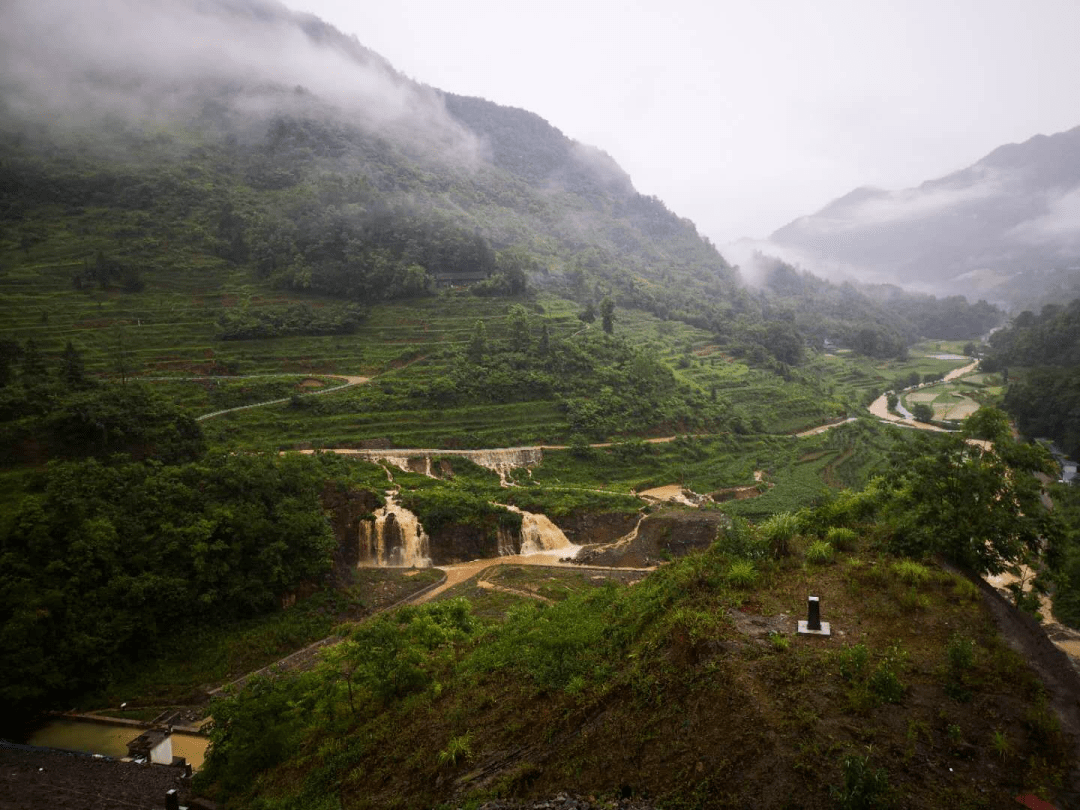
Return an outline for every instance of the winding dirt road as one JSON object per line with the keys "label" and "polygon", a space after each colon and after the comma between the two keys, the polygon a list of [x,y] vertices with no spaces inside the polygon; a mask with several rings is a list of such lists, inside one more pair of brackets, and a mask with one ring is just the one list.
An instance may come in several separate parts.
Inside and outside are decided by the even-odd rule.
{"label": "winding dirt road", "polygon": [[[887,394],[881,394],[868,408],[870,413],[881,420],[906,427],[934,432],[950,432],[942,428],[902,417],[888,411]],[[979,361],[975,360],[968,364],[948,372],[940,382],[948,382],[970,373],[977,369]],[[930,388],[940,383],[935,382],[911,387],[902,390],[906,391]]]}

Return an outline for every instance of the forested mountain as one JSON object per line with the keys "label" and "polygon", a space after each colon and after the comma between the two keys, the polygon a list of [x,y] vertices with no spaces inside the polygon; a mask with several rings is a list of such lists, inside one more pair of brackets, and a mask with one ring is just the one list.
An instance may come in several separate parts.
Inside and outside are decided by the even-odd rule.
{"label": "forested mountain", "polygon": [[[3,12],[6,29],[47,36],[69,55],[55,65],[8,34],[2,109],[2,213],[6,237],[30,252],[63,222],[85,237],[87,255],[101,254],[96,280],[137,287],[158,265],[209,254],[229,263],[246,264],[281,285],[370,302],[426,293],[440,283],[486,279],[491,293],[521,293],[526,275],[582,298],[614,294],[622,301],[664,313],[706,315],[735,295],[736,275],[716,250],[658,200],[639,195],[615,162],[597,149],[574,142],[534,114],[476,99],[448,95],[408,81],[372,52],[315,19],[264,0],[171,4],[168,12],[120,2],[80,21],[97,34],[116,24],[115,47],[105,54],[50,5],[15,4]],[[169,34],[171,25],[207,32],[198,48],[187,47]],[[146,34],[162,37],[164,54],[147,51]],[[212,52],[219,60],[196,61],[199,51]],[[268,59],[279,46],[288,58]]]}
{"label": "forested mountain", "polygon": [[[748,291],[736,272],[690,222],[671,213],[660,200],[636,193],[629,177],[601,150],[571,140],[534,113],[434,90],[401,76],[381,57],[314,17],[295,13],[270,0],[221,0],[209,3],[179,2],[161,8],[123,1],[93,12],[20,1],[0,12],[4,24],[0,118],[0,240],[31,263],[36,256],[62,254],[76,289],[144,290],[168,286],[177,274],[221,274],[239,266],[278,289],[329,295],[362,305],[429,294],[441,286],[470,284],[478,295],[520,295],[531,285],[585,303],[610,296],[617,304],[688,322],[777,354],[760,335],[787,328],[789,307],[802,307],[809,326],[795,338],[847,342],[864,327],[878,331],[871,354],[890,354],[919,335],[950,336],[915,317],[886,315],[865,300],[852,310],[850,294],[815,281],[819,294],[844,303],[820,318],[805,289]],[[58,60],[26,44],[43,38],[66,55]],[[172,30],[201,30],[198,47],[173,35]]]}
{"label": "forested mountain", "polygon": [[1065,305],[1048,305],[1037,315],[1029,311],[1022,312],[1008,328],[995,332],[991,338],[991,351],[982,366],[990,371],[1006,370],[1009,382],[1004,405],[1016,419],[1021,430],[1030,437],[1052,437],[1073,457],[1080,455],[1080,298]]}
{"label": "forested mountain", "polygon": [[755,275],[761,277],[766,314],[787,313],[801,334],[807,337],[812,344],[822,346],[826,340],[848,347],[863,355],[874,357],[895,357],[921,336],[938,339],[965,339],[984,334],[1000,323],[1005,314],[982,299],[972,305],[962,295],[939,299],[929,295],[910,292],[893,285],[833,284],[805,271],[800,271],[781,260],[759,254],[754,257]]}
{"label": "forested mountain", "polygon": [[[1048,468],[1042,453],[1011,442],[1004,415],[984,410],[967,434],[917,438],[865,414],[883,393],[958,367],[957,344],[910,346],[919,337],[972,340],[1004,317],[993,305],[862,284],[832,284],[779,260],[756,256],[754,287],[687,221],[643,194],[604,151],[572,141],[536,114],[414,83],[352,37],[270,0],[12,0],[0,4],[0,667],[0,734],[21,736],[49,711],[74,708],[127,718],[213,717],[212,748],[194,789],[230,807],[429,807],[579,790],[603,802],[786,807],[797,794],[807,807],[895,803],[934,808],[951,789],[960,805],[1000,804],[1023,786],[1061,783],[1071,760],[1035,677],[1004,651],[971,581],[928,564],[939,555],[977,575],[1035,555],[1048,523],[1031,470]],[[796,637],[793,611],[811,577],[838,632],[833,642]],[[567,563],[581,549],[619,556],[583,571]],[[787,718],[774,710],[796,694],[815,698]],[[470,570],[464,582],[431,570],[460,562]],[[500,572],[474,571],[479,559],[499,560]],[[965,442],[966,435],[995,441],[996,452]],[[288,654],[296,671],[271,666]]]}
{"label": "forested mountain", "polygon": [[1001,301],[1029,302],[1039,289],[1064,283],[1059,271],[1071,268],[1075,277],[1080,257],[1080,127],[1050,136],[1038,135],[1023,143],[1002,146],[961,171],[898,192],[860,187],[814,214],[797,219],[772,234],[772,243],[801,255],[810,268],[841,267],[866,280],[915,283],[939,293],[966,293]]}

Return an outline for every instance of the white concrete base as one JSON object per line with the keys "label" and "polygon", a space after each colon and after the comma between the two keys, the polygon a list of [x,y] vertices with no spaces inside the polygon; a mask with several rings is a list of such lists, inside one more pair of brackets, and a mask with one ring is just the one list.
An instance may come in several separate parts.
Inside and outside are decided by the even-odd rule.
{"label": "white concrete base", "polygon": [[807,620],[799,620],[797,633],[800,634],[822,636],[831,636],[831,632],[830,623],[826,622],[821,622],[821,630],[811,630],[807,628],[808,623]]}

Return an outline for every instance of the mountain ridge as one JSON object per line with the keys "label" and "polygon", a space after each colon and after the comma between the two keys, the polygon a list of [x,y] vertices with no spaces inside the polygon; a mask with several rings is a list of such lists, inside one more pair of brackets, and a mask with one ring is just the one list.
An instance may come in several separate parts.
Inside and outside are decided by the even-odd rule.
{"label": "mountain ridge", "polygon": [[793,220],[768,237],[773,244],[796,253],[811,270],[830,264],[846,267],[851,275],[869,280],[909,281],[942,293],[972,293],[1012,301],[1030,281],[1030,275],[1072,265],[1080,256],[1080,153],[1080,127],[1049,135],[1037,135],[1021,143],[1001,145],[966,168],[900,191],[859,188],[827,204],[816,213]]}

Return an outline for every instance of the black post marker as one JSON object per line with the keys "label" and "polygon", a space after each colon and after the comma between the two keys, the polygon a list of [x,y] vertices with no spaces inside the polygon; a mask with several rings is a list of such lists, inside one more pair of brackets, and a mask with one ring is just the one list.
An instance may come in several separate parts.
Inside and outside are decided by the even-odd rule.
{"label": "black post marker", "polygon": [[820,617],[820,598],[816,596],[808,596],[808,619],[798,621],[798,634],[808,635],[831,636],[831,630],[829,622],[821,622]]}

